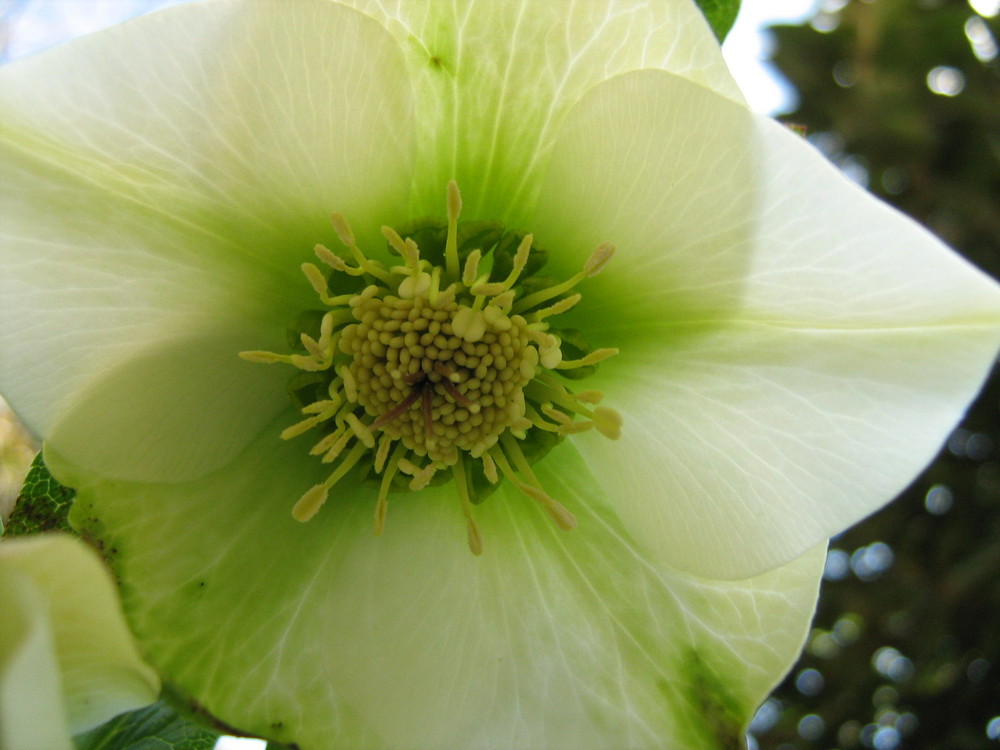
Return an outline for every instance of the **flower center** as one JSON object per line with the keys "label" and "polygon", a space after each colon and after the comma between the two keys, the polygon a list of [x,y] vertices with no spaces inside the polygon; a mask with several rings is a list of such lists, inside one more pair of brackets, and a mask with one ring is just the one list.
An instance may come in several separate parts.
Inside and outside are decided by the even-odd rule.
{"label": "flower center", "polygon": [[565,381],[584,378],[617,349],[591,349],[577,331],[555,329],[548,319],[577,305],[582,295],[570,291],[582,280],[599,272],[614,253],[610,244],[599,245],[576,276],[560,281],[537,275],[546,257],[533,246],[533,236],[507,232],[496,222],[458,223],[462,202],[455,182],[448,185],[448,222],[425,219],[397,231],[383,226],[382,232],[400,264],[388,266],[363,254],[345,218],[335,213],[333,225],[354,264],[319,244],[315,254],[330,269],[326,274],[312,263],[301,267],[325,309],[303,313],[292,330],[302,353],[287,355],[258,351],[240,353],[251,362],[293,364],[298,370],[289,387],[305,418],[282,432],[286,440],[316,429],[323,433],[309,452],[336,466],[326,481],[307,490],[291,511],[297,520],[308,521],[327,499],[330,488],[352,471],[381,476],[375,514],[375,534],[384,529],[390,491],[398,487],[419,490],[440,479],[453,478],[466,520],[470,550],[479,555],[483,541],[472,511],[505,478],[541,506],[562,529],[575,526],[573,514],[544,491],[530,467],[566,435],[594,428],[613,439],[620,435],[621,418],[615,411],[598,405],[603,395],[597,391],[570,392]]}

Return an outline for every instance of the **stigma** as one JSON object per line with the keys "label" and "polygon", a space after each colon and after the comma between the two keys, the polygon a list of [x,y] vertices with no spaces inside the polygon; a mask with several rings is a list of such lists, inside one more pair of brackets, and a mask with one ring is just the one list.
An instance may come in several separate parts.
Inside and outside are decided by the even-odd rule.
{"label": "stigma", "polygon": [[592,429],[616,440],[623,421],[616,411],[599,405],[604,394],[593,390],[575,392],[567,386],[593,372],[598,363],[618,353],[614,348],[591,349],[578,332],[556,328],[552,319],[582,301],[575,285],[601,271],[613,255],[614,247],[604,242],[592,252],[578,273],[563,281],[537,275],[545,256],[534,248],[534,236],[505,232],[495,221],[460,224],[461,196],[454,180],[447,187],[447,221],[422,220],[399,230],[382,226],[392,262],[384,262],[363,253],[345,216],[334,214],[331,222],[344,249],[339,255],[321,244],[314,249],[321,266],[305,262],[301,269],[318,296],[322,309],[302,316],[296,331],[298,353],[240,352],[242,359],[265,364],[286,363],[298,369],[289,386],[303,417],[280,433],[283,440],[316,434],[309,453],[333,468],[326,480],[306,490],[291,511],[296,521],[310,520],[327,500],[332,486],[349,475],[374,478],[378,485],[373,531],[378,536],[385,529],[390,491],[419,491],[433,483],[452,480],[465,521],[469,550],[481,555],[484,541],[473,510],[500,482],[509,481],[565,531],[577,525],[573,513],[546,492],[530,467],[566,436]]}

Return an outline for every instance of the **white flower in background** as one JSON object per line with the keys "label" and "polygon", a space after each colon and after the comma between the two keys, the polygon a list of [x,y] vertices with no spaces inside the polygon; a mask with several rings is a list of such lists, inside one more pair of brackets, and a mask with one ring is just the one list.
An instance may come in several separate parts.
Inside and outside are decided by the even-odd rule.
{"label": "white flower in background", "polygon": [[[0,69],[4,219],[0,387],[45,446],[52,473],[79,491],[73,521],[102,544],[121,581],[129,621],[149,658],[173,686],[233,727],[304,747],[715,747],[736,741],[754,709],[795,658],[811,617],[827,538],[885,503],[928,462],[979,387],[1000,340],[1000,295],[995,285],[920,228],[848,182],[796,135],[747,110],[696,7],[687,1],[355,3],[261,0],[181,5]],[[418,307],[439,312],[441,341],[411,342],[365,329],[365,304],[382,323]],[[524,332],[506,355],[501,333]],[[562,377],[574,359],[583,380]]]}
{"label": "white flower in background", "polygon": [[144,706],[157,700],[160,682],[155,672],[143,662],[123,618],[115,584],[96,553],[81,542],[61,533],[0,542],[0,639],[0,745],[8,750],[58,750],[72,747],[69,734],[86,731],[123,712]]}

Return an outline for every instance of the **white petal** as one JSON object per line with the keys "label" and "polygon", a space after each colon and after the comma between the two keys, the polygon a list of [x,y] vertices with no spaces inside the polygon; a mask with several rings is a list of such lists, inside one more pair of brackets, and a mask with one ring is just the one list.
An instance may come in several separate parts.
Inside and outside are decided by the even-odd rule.
{"label": "white petal", "polygon": [[0,570],[0,599],[4,605],[0,635],[0,744],[10,750],[35,750],[42,746],[54,750],[69,750],[72,746],[61,694],[59,670],[51,629],[46,614],[46,602],[27,577],[7,570]]}
{"label": "white petal", "polygon": [[585,302],[572,313],[596,346],[620,346],[623,354],[605,363],[593,382],[625,416],[622,441],[610,446],[598,436],[580,436],[579,448],[599,467],[605,490],[618,492],[628,528],[673,565],[709,576],[742,578],[784,562],[877,509],[901,490],[931,458],[980,387],[1000,343],[1000,294],[996,285],[911,221],[882,204],[842,176],[801,138],[702,87],[669,75],[647,72],[620,77],[592,91],[571,115],[557,147],[534,228],[543,244],[571,249],[555,260],[570,270],[600,241],[612,241],[620,251],[602,275],[582,287]]}
{"label": "white petal", "polygon": [[719,46],[697,6],[689,0],[615,0],[575,2],[570,0],[461,0],[446,3],[370,0],[349,0],[351,4],[385,23],[408,53],[412,77],[418,89],[418,111],[413,125],[419,129],[420,157],[416,174],[413,214],[440,214],[444,185],[450,178],[459,180],[468,218],[500,218],[520,228],[538,197],[541,177],[555,136],[568,110],[589,88],[614,75],[642,68],[664,69],[711,87],[736,101],[743,99],[723,60]]}
{"label": "white petal", "polygon": [[118,714],[155,702],[159,691],[159,678],[143,661],[126,626],[112,578],[94,552],[66,534],[0,542],[0,587],[15,597],[10,602],[5,594],[0,658],[0,714],[6,745],[8,725],[18,732],[22,720],[34,722],[34,727],[24,726],[26,744],[11,743],[10,748],[60,747],[56,740],[40,742],[37,733],[55,730],[52,738],[88,730]]}
{"label": "white petal", "polygon": [[559,531],[539,507],[507,484],[475,509],[486,549],[480,558],[469,553],[460,505],[451,483],[417,493],[391,493],[385,533],[372,536],[377,483],[344,479],[318,514],[305,525],[291,519],[291,505],[323,473],[301,446],[277,441],[278,425],[232,465],[197,482],[183,485],[125,485],[78,474],[66,478],[82,488],[73,515],[115,552],[112,563],[123,579],[127,608],[144,647],[167,677],[224,720],[247,731],[310,749],[382,747],[433,748],[713,748],[738,739],[757,705],[794,660],[808,627],[824,557],[822,547],[783,568],[744,582],[706,581],[653,562],[617,520],[610,501],[570,445],[562,445],[539,470],[543,486],[576,514],[580,524],[570,533]]}
{"label": "white petal", "polygon": [[[240,449],[254,429],[237,436],[200,464],[184,465],[184,456],[201,451],[216,437],[156,427],[167,410],[187,408],[176,424],[188,424],[196,414],[258,427],[274,416],[269,401],[243,398],[271,388],[261,367],[254,386],[238,371],[237,348],[204,356],[204,347],[184,344],[189,337],[230,336],[225,345],[256,349],[281,344],[285,324],[316,299],[298,270],[316,243],[337,241],[328,214],[339,210],[356,223],[359,241],[383,243],[377,227],[403,217],[411,173],[413,132],[406,126],[413,103],[401,51],[388,32],[357,11],[319,0],[301,0],[293,4],[216,2],[178,6],[0,68],[0,160],[3,176],[0,299],[0,373],[5,395],[36,433],[45,435],[82,463],[103,453],[114,458],[93,466],[127,478],[178,479],[206,470]],[[134,361],[159,362],[170,356],[189,382],[233,380],[233,389],[193,389]],[[64,415],[81,411],[89,416],[107,410],[101,447],[76,455],[78,447],[94,439],[79,428],[86,420]],[[119,365],[145,373],[145,399],[113,398],[125,376]]]}

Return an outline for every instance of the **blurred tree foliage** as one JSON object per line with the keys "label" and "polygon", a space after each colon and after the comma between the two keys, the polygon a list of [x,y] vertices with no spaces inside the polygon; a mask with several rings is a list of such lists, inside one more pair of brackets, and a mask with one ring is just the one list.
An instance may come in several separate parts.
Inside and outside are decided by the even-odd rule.
{"label": "blurred tree foliage", "polygon": [[[751,729],[761,750],[897,750],[978,750],[1000,746],[1000,379],[996,373],[936,461],[900,498],[871,518],[834,540],[819,609],[805,655],[759,714]],[[918,220],[993,276],[1000,278],[1000,58],[997,54],[1000,19],[981,16],[964,0],[830,0],[810,26],[776,28],[776,64],[799,91],[801,104],[786,120],[805,127],[812,141],[872,191]]]}

